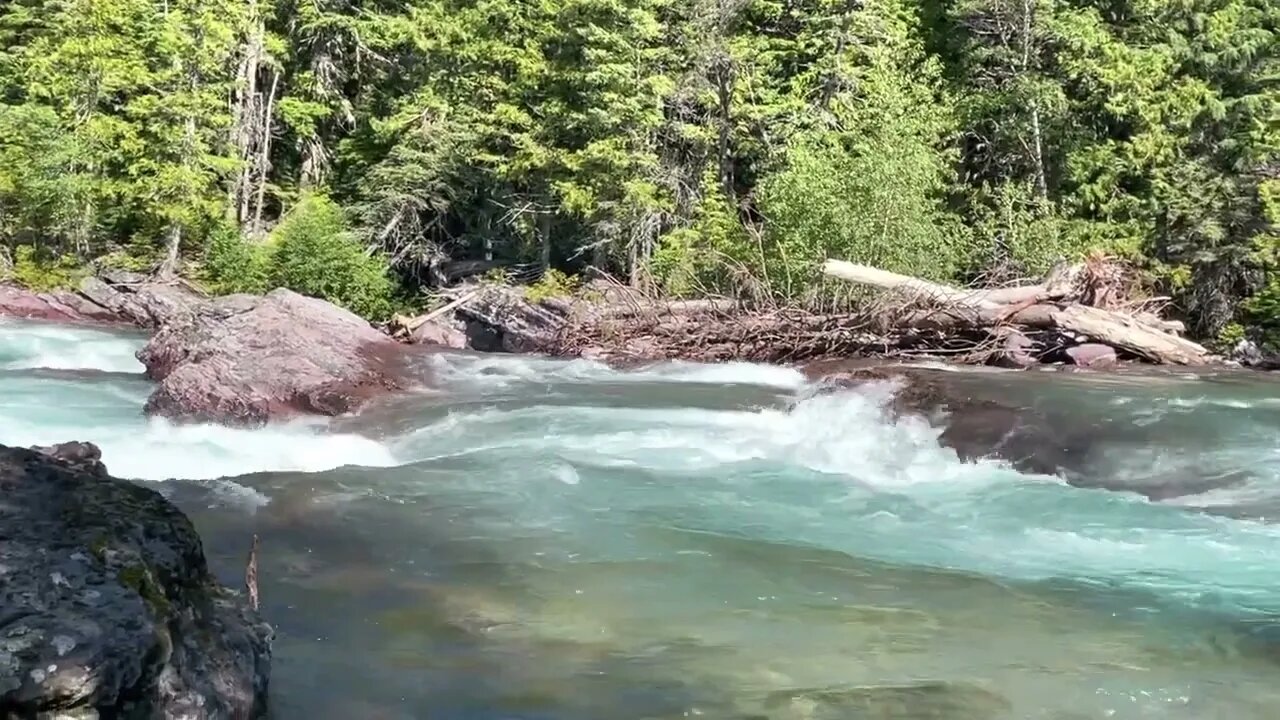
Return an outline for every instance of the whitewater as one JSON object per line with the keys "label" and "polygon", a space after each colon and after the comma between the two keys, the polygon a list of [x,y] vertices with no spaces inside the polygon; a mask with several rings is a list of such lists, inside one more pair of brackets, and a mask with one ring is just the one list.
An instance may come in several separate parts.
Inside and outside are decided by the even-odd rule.
{"label": "whitewater", "polygon": [[418,365],[423,387],[347,418],[300,421],[251,430],[147,420],[140,411],[151,388],[133,354],[146,339],[138,334],[0,320],[0,443],[23,446],[77,440],[96,442],[111,473],[155,487],[193,517],[214,569],[228,584],[239,585],[249,536],[260,534],[263,612],[278,630],[270,699],[277,718],[641,718],[902,719],[1273,718],[1280,699],[1275,677],[1280,656],[1280,524],[1280,384],[1246,373],[1127,375],[963,371],[963,380],[1016,404],[1054,406],[1098,437],[1081,480],[1023,474],[998,461],[962,462],[938,441],[939,429],[916,417],[891,422],[881,410],[896,388],[888,383],[825,394],[795,369],[745,364],[663,364],[624,373],[590,361],[425,352]]}

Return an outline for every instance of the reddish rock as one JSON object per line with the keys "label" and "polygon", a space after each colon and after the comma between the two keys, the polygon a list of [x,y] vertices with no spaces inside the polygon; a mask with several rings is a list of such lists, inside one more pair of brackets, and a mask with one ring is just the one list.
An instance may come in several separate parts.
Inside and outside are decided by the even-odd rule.
{"label": "reddish rock", "polygon": [[132,319],[99,304],[87,297],[71,291],[63,290],[58,290],[43,296],[52,306],[82,322],[86,322],[110,324],[132,324]]}
{"label": "reddish rock", "polygon": [[38,293],[15,286],[0,285],[0,315],[50,322],[69,322],[91,324],[133,324],[133,319],[110,307],[97,302],[90,296],[67,290],[57,290],[45,293]]}
{"label": "reddish rock", "polygon": [[1086,343],[1066,349],[1066,354],[1073,364],[1077,366],[1090,368],[1097,367],[1104,367],[1114,365],[1118,360],[1116,352],[1111,346],[1095,343]]}
{"label": "reddish rock", "polygon": [[434,345],[452,349],[464,349],[468,347],[468,339],[465,332],[443,319],[437,319],[424,323],[412,332],[411,341],[416,344]]}
{"label": "reddish rock", "polygon": [[173,316],[137,356],[147,369],[147,376],[159,383],[146,405],[147,413],[180,419],[254,425],[299,414],[337,415],[357,409],[368,399],[397,388],[398,363],[404,348],[354,314],[326,302],[279,288],[263,297],[243,295],[228,296],[189,307]]}
{"label": "reddish rock", "polygon": [[21,288],[10,286],[0,286],[0,315],[45,321],[62,322],[74,321],[79,319],[72,314],[65,308],[60,308],[50,303],[48,299],[38,294]]}

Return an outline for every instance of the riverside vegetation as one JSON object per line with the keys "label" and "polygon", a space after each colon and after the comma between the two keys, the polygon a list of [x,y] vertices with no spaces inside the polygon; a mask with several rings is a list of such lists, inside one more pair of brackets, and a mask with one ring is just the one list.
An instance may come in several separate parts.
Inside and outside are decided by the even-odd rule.
{"label": "riverside vegetation", "polygon": [[593,264],[665,297],[725,295],[784,304],[811,304],[835,292],[818,274],[822,258],[839,257],[949,283],[997,282],[1044,273],[1056,261],[1101,251],[1132,264],[1153,293],[1170,296],[1194,336],[1225,345],[1248,335],[1266,345],[1280,338],[1280,198],[1280,6],[1269,0],[866,0],[605,0],[344,2],[340,0],[13,0],[0,7],[0,235],[10,279],[38,290],[71,285],[90,263],[192,277],[214,292],[260,291],[279,285],[327,299],[376,321],[424,300],[420,289],[448,284],[460,262],[541,272],[540,294],[568,287],[563,278]]}

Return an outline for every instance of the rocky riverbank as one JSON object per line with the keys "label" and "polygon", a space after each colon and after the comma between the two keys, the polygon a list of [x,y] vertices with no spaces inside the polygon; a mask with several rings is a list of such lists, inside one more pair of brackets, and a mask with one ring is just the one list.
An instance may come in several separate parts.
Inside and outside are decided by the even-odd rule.
{"label": "rocky riverbank", "polygon": [[72,442],[66,445],[29,450],[0,446],[0,648],[0,717],[88,717],[220,719],[261,717],[265,714],[273,632],[243,595],[218,584],[208,570],[200,539],[187,517],[155,491],[109,476],[94,446]]}
{"label": "rocky riverbank", "polygon": [[[404,388],[403,361],[415,352],[411,345],[596,359],[618,365],[677,359],[708,362],[745,361],[798,365],[858,357],[894,359],[928,357],[1022,368],[1049,365],[1102,369],[1154,358],[1124,341],[1099,342],[1125,329],[1118,312],[1103,311],[1102,339],[1064,326],[1032,331],[1015,325],[961,329],[954,323],[903,323],[903,313],[915,318],[914,299],[872,312],[822,314],[791,309],[753,309],[727,301],[654,302],[624,288],[601,281],[574,297],[531,299],[517,288],[481,284],[459,290],[453,303],[418,318],[396,317],[385,332],[342,308],[280,288],[264,296],[235,295],[210,299],[183,282],[159,283],[134,273],[106,272],[83,280],[78,292],[31,293],[11,288],[0,289],[0,313],[48,321],[134,325],[153,330],[152,340],[138,356],[157,386],[146,406],[147,413],[176,419],[252,425],[302,414],[337,415],[357,410],[369,400]],[[1173,323],[1145,313],[1132,329],[1168,351],[1155,354],[1177,364],[1220,363],[1224,360],[1181,338]],[[1080,298],[1061,312],[1087,312],[1100,295],[1090,282],[1072,281],[1090,291],[1069,291]],[[1242,345],[1239,364],[1266,369],[1273,360]]]}
{"label": "rocky riverbank", "polygon": [[370,399],[401,388],[399,366],[405,354],[412,351],[352,313],[327,302],[279,288],[263,296],[245,295],[209,297],[183,282],[160,283],[134,273],[110,272],[83,280],[78,292],[37,293],[0,285],[0,314],[40,321],[144,328],[153,332],[151,340],[138,356],[156,387],[146,406],[146,413],[178,420],[205,421],[236,425],[256,425],[301,414],[337,415],[354,410]]}

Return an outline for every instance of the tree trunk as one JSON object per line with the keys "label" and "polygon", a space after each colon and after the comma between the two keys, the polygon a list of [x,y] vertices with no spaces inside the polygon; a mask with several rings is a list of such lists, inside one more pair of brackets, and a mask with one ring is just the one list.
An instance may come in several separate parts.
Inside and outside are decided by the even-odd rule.
{"label": "tree trunk", "polygon": [[915,300],[931,301],[978,310],[999,308],[1002,303],[987,299],[982,291],[962,290],[924,280],[879,269],[874,267],[829,259],[822,268],[826,275],[854,283],[893,291]]}
{"label": "tree trunk", "polygon": [[261,224],[266,188],[269,178],[271,144],[274,106],[280,75],[278,71],[273,73],[272,83],[260,123],[261,131],[261,146],[257,164],[258,178],[258,184],[256,192],[256,204],[250,233],[250,237],[257,237],[261,231]]}
{"label": "tree trunk", "polygon": [[[1040,119],[1040,114],[1037,101],[1033,98],[1030,102],[1032,139],[1030,145],[1031,157],[1033,168],[1036,195],[1039,200],[1046,200],[1048,196],[1046,172],[1043,155],[1043,142]],[[1021,67],[1024,77],[1031,72],[1035,13],[1034,0],[1022,0],[1022,24],[1021,33],[1022,49]]]}
{"label": "tree trunk", "polygon": [[231,190],[231,206],[235,221],[242,228],[249,218],[252,172],[254,164],[252,154],[253,133],[251,125],[257,118],[256,108],[258,100],[258,74],[264,51],[265,30],[258,15],[257,0],[251,0],[250,13],[256,26],[248,42],[238,77],[238,97],[233,114],[232,138],[240,168]]}
{"label": "tree trunk", "polygon": [[1142,323],[1133,318],[1096,308],[1079,305],[1073,305],[1054,313],[1054,322],[1058,327],[1076,332],[1095,340],[1130,352],[1156,362],[1172,364],[1202,364],[1207,360],[1208,352],[1205,348],[1193,342]]}
{"label": "tree trunk", "polygon": [[180,225],[174,222],[168,232],[166,255],[157,273],[160,279],[167,281],[176,278],[182,234]]}
{"label": "tree trunk", "polygon": [[544,273],[551,268],[552,254],[552,219],[551,212],[548,208],[539,210],[539,232],[541,245],[540,256],[540,264],[541,268]]}
{"label": "tree trunk", "polygon": [[726,199],[732,201],[734,194],[734,179],[731,154],[732,124],[732,100],[734,80],[734,71],[733,62],[724,51],[713,61],[713,81],[717,94],[719,121],[719,127],[717,147],[719,178],[719,182]]}
{"label": "tree trunk", "polygon": [[[1052,303],[1048,301],[1066,297],[1074,283],[1073,266],[1058,267],[1042,285],[996,290],[963,290],[859,264],[830,260],[822,267],[825,274],[848,281],[892,291],[907,297],[907,305],[885,315],[884,322],[889,325],[941,331],[994,328],[1009,324],[1038,329],[1063,331],[1114,347],[1157,363],[1180,364],[1204,364],[1210,357],[1206,349],[1171,332],[1179,324],[1131,316],[1087,305]],[[932,309],[908,309],[919,299],[939,306]]]}

